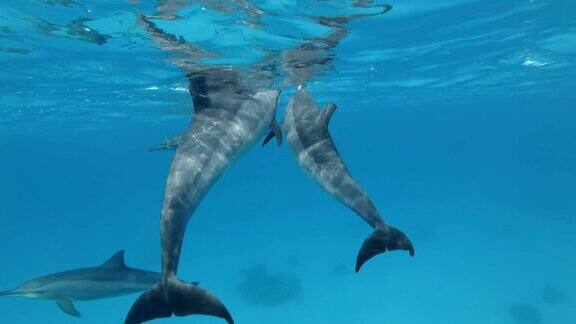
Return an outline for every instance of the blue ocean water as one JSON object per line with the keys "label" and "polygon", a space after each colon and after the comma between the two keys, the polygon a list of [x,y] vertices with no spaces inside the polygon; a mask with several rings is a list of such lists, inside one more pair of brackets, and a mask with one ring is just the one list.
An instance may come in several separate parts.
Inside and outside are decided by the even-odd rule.
{"label": "blue ocean water", "polygon": [[[165,183],[173,151],[148,152],[148,148],[186,129],[193,111],[181,56],[163,45],[138,20],[138,14],[146,14],[162,30],[215,55],[206,55],[186,46],[184,55],[200,55],[205,66],[251,66],[270,55],[271,88],[281,89],[279,120],[298,83],[276,55],[305,43],[330,44],[305,82],[320,104],[336,102],[339,106],[330,124],[331,134],[345,162],[386,220],[403,230],[414,242],[417,254],[412,259],[404,252],[385,253],[368,262],[359,274],[353,273],[357,249],[371,229],[356,215],[327,194],[299,167],[287,146],[254,146],[229,167],[204,199],[188,225],[178,277],[199,283],[226,303],[237,323],[568,323],[576,322],[576,259],[573,252],[576,241],[576,41],[575,2],[571,0],[493,1],[389,1],[393,9],[385,14],[345,19],[345,34],[334,44],[325,41],[331,27],[309,17],[340,17],[379,12],[368,0],[359,7],[348,2],[276,1],[157,1],[5,1],[0,4],[0,246],[1,255],[0,290],[11,289],[31,278],[68,269],[98,265],[118,250],[125,249],[127,265],[160,272],[159,220]],[[121,323],[137,295],[75,303],[83,318],[68,317],[51,301],[6,297],[0,298],[0,323]],[[223,323],[220,319],[192,316],[156,322]],[[546,293],[550,289],[565,297],[552,302]]]}

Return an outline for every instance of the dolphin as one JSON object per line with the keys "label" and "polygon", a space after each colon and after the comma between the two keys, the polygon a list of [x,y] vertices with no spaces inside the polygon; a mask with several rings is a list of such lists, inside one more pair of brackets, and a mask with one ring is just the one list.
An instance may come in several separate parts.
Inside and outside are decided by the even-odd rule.
{"label": "dolphin", "polygon": [[183,135],[179,133],[179,135],[172,136],[164,139],[161,143],[148,149],[149,152],[160,150],[175,150],[182,140]]}
{"label": "dolphin", "polygon": [[72,301],[79,301],[101,299],[129,294],[146,290],[153,286],[160,279],[160,273],[128,267],[124,261],[125,250],[117,252],[105,262],[95,267],[77,269],[48,275],[32,279],[11,290],[0,292],[0,296],[12,296],[54,300],[63,312],[76,317],[82,316],[75,307]]}
{"label": "dolphin", "polygon": [[328,127],[330,119],[336,108],[336,104],[330,104],[320,111],[311,95],[304,89],[300,88],[288,105],[283,126],[286,132],[287,141],[299,164],[330,194],[357,214],[375,230],[364,241],[357,256],[355,271],[359,271],[363,264],[376,255],[389,250],[408,250],[412,257],[414,254],[414,247],[408,237],[401,231],[387,224],[383,219],[367,194],[357,183],[351,175],[332,140]]}
{"label": "dolphin", "polygon": [[189,90],[193,98],[194,116],[174,155],[167,180],[161,214],[161,244],[162,278],[154,287],[140,296],[133,305],[125,319],[126,324],[140,323],[158,318],[196,314],[209,315],[225,319],[229,324],[234,322],[227,308],[212,294],[196,286],[187,284],[177,279],[177,272],[185,230],[191,216],[205,195],[224,171],[244,150],[248,148],[269,128],[281,143],[281,131],[275,120],[279,91],[272,90],[262,91],[251,94],[249,90],[243,90],[236,82],[237,75],[230,71],[217,69],[206,74],[189,75]]}

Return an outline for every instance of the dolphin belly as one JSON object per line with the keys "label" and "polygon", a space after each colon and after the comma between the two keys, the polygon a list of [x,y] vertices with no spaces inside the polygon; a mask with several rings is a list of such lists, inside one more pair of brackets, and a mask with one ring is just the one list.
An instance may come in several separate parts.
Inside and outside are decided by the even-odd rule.
{"label": "dolphin belly", "polygon": [[240,108],[233,111],[222,108],[204,109],[197,111],[191,124],[176,152],[170,170],[165,191],[161,224],[163,273],[164,277],[176,274],[184,232],[190,217],[204,196],[219,178],[226,167],[233,161],[248,147],[252,145],[255,141],[273,121],[276,110],[277,100],[279,93],[275,91],[259,92],[254,97],[242,102]]}
{"label": "dolphin belly", "polygon": [[162,259],[168,264],[167,268],[176,272],[179,255],[179,250],[186,225],[197,206],[216,181],[220,178],[223,172],[246,148],[251,146],[271,122],[271,118],[256,123],[236,116],[232,117],[225,113],[216,114],[212,111],[208,114],[199,114],[195,119],[176,152],[168,178],[162,214],[162,242],[167,247],[162,249],[166,254]]}

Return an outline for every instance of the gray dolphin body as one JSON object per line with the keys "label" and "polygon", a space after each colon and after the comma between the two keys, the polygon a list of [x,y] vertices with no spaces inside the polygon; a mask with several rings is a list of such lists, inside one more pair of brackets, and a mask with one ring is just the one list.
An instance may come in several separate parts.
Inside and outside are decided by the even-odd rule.
{"label": "gray dolphin body", "polygon": [[329,120],[337,107],[333,103],[320,110],[311,95],[305,90],[299,90],[289,103],[287,109],[284,124],[287,140],[300,165],[330,194],[357,214],[375,230],[363,243],[357,257],[356,266],[356,273],[360,270],[361,266],[372,257],[387,250],[408,250],[410,255],[414,256],[414,248],[407,236],[399,230],[386,224],[367,194],[357,183],[351,175],[339,154],[333,142],[328,129]]}
{"label": "gray dolphin body", "polygon": [[[186,284],[176,278],[177,271],[185,229],[191,216],[205,195],[230,163],[257,140],[271,125],[280,139],[275,120],[279,91],[263,91],[251,95],[241,92],[228,78],[221,84],[211,84],[203,77],[190,79],[190,92],[193,98],[195,112],[191,123],[175,153],[169,173],[165,190],[161,219],[162,275],[161,281],[149,291],[141,295],[132,307],[124,323],[139,323],[157,318],[198,314],[220,317],[232,324],[233,320],[228,310],[215,296],[197,286]],[[212,76],[222,78],[222,73],[217,73]]]}
{"label": "gray dolphin body", "polygon": [[160,273],[137,269],[126,266],[124,259],[124,251],[119,251],[100,266],[66,271],[32,279],[22,284],[17,288],[8,291],[0,292],[0,296],[12,296],[54,300],[61,309],[68,314],[77,317],[81,316],[74,306],[72,301],[79,301],[101,299],[129,294],[144,291],[153,286],[160,279]]}

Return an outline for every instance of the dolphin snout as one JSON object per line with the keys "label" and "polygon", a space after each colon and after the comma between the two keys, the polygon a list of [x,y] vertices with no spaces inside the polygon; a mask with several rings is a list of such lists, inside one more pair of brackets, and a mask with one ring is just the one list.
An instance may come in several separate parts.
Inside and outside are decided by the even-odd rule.
{"label": "dolphin snout", "polygon": [[6,291],[0,291],[0,296],[8,296],[17,294],[16,290],[10,290]]}
{"label": "dolphin snout", "polygon": [[16,288],[14,289],[0,292],[0,297],[5,296],[6,296],[26,297],[31,298],[42,298],[43,294],[41,291],[36,290],[32,290],[20,288]]}

